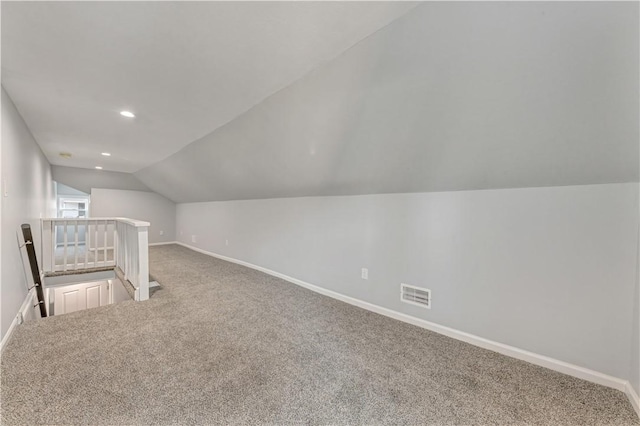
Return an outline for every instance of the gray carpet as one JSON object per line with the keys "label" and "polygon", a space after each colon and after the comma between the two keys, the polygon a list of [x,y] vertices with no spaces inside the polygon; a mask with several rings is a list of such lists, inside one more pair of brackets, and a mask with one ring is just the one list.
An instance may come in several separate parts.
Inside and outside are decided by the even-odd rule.
{"label": "gray carpet", "polygon": [[633,425],[640,424],[624,394],[479,348],[330,299],[263,273],[214,259],[175,245],[150,248],[152,276],[163,285],[148,302],[137,303],[132,301],[20,325],[1,359],[1,420],[3,424],[341,424],[473,425],[490,424]]}

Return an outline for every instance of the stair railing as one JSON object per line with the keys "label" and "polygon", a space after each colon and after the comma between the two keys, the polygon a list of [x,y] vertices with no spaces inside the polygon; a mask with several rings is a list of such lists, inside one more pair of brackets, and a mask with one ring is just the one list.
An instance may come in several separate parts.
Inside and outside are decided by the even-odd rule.
{"label": "stair railing", "polygon": [[147,300],[149,296],[148,235],[149,222],[125,218],[80,218],[76,219],[58,218],[42,219],[42,248],[41,257],[43,264],[43,274],[47,275],[86,272],[114,269],[122,275],[134,288],[136,300]]}
{"label": "stair railing", "polygon": [[121,218],[116,220],[116,266],[122,274],[125,280],[128,280],[135,289],[134,300],[147,300],[149,297],[149,284],[148,227],[151,225],[147,222]]}
{"label": "stair railing", "polygon": [[38,302],[34,307],[38,305],[42,319],[47,316],[47,312],[44,298],[44,294],[41,277],[39,271],[31,228],[29,224],[22,224],[21,226],[24,242],[23,246],[26,247],[30,268]]}

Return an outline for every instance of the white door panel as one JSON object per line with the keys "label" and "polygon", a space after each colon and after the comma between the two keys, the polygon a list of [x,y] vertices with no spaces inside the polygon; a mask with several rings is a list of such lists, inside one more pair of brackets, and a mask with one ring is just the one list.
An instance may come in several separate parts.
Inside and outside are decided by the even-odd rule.
{"label": "white door panel", "polygon": [[95,282],[84,283],[54,288],[54,315],[59,315],[85,309],[107,305],[109,303],[108,290],[108,281]]}
{"label": "white door panel", "polygon": [[77,290],[68,291],[62,292],[62,310],[67,313],[76,311],[81,309],[81,304],[79,300],[79,291]]}
{"label": "white door panel", "polygon": [[92,308],[101,306],[100,301],[101,303],[101,296],[102,290],[100,285],[95,285],[86,288],[86,308]]}

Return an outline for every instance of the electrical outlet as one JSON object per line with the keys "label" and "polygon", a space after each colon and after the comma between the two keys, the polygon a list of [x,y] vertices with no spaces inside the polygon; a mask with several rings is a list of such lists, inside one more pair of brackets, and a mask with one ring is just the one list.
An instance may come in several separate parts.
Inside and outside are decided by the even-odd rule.
{"label": "electrical outlet", "polygon": [[229,244],[229,242],[227,238],[225,241],[225,245],[228,246]]}
{"label": "electrical outlet", "polygon": [[160,230],[159,235],[162,236],[164,235],[164,231],[162,230]]}
{"label": "electrical outlet", "polygon": [[362,268],[361,271],[361,278],[365,280],[368,280],[368,269],[366,268]]}
{"label": "electrical outlet", "polygon": [[196,235],[192,235],[191,237],[191,241],[192,243],[196,243]]}
{"label": "electrical outlet", "polygon": [[181,237],[183,235],[183,231],[181,229],[180,233]]}

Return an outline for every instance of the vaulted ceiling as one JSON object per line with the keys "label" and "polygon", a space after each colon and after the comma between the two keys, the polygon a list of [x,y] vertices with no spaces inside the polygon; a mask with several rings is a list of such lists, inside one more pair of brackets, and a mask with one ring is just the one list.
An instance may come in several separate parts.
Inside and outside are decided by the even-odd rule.
{"label": "vaulted ceiling", "polygon": [[[84,3],[2,3],[2,82],[52,163],[92,168],[102,150],[114,151],[104,169],[132,172],[151,189],[179,202],[301,196],[455,190],[625,182],[638,181],[638,50],[638,4],[597,2],[438,2],[416,5],[401,3]],[[138,116],[128,122],[117,114],[120,109],[134,109]],[[75,153],[70,162],[56,156],[62,149]]]}
{"label": "vaulted ceiling", "polygon": [[[356,2],[352,3],[286,2],[2,2],[2,83],[52,164],[91,168],[100,165],[106,170],[133,172],[161,160],[240,115],[264,99],[345,50],[414,7],[415,3]],[[118,114],[123,110],[134,112],[136,119],[126,119]],[[59,152],[72,152],[72,159],[62,159]],[[112,153],[110,159],[102,158],[101,152]]]}

